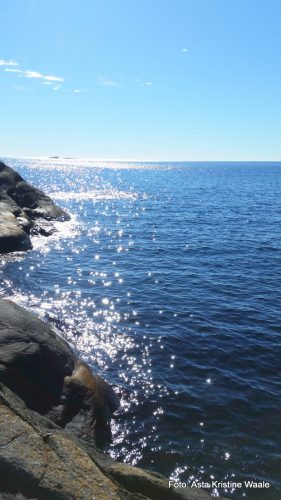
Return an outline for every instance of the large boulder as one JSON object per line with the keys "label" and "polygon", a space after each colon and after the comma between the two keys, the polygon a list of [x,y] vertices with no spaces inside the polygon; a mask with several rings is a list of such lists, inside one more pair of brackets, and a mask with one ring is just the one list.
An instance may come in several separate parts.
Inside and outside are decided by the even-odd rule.
{"label": "large boulder", "polygon": [[[32,247],[30,239],[27,232],[20,223],[15,216],[9,209],[6,204],[0,202],[0,253],[15,251],[21,251],[30,249]],[[27,226],[29,226],[29,223],[27,219],[21,218],[22,223],[26,221]]]}
{"label": "large boulder", "polygon": [[97,437],[102,438],[107,437],[104,432],[105,428],[109,427],[111,415],[119,405],[114,392],[110,385],[92,372],[86,364],[78,360],[75,354],[68,344],[44,323],[29,312],[8,300],[0,300],[0,495],[2,499],[83,500],[138,500],[152,499],[173,500],[206,500],[211,497],[206,493],[188,488],[180,489],[169,488],[168,480],[157,474],[134,467],[115,462],[96,448]]}
{"label": "large boulder", "polygon": [[101,445],[106,441],[110,440],[110,418],[119,405],[117,397],[111,386],[89,368],[85,363],[78,359],[76,355],[66,342],[53,331],[49,326],[33,315],[9,300],[0,300],[0,380],[15,393],[24,400],[29,408],[51,418],[54,422],[79,436]]}
{"label": "large boulder", "polygon": [[101,500],[118,499],[130,500],[134,498],[120,486],[105,475],[79,443],[69,435],[63,432],[49,420],[27,409],[21,400],[0,383],[0,423],[1,427],[0,446],[0,486],[1,498],[8,499],[66,500],[75,499],[79,500],[92,499]]}
{"label": "large boulder", "polygon": [[157,474],[116,462],[99,451],[91,444],[76,438],[56,425],[50,420],[26,408],[25,403],[4,385],[0,383],[0,424],[1,428],[0,443],[0,496],[5,500],[22,500],[26,499],[43,500],[144,500],[148,499],[157,500],[209,500],[212,498],[206,493],[188,488],[179,490],[169,488],[168,480]]}
{"label": "large boulder", "polygon": [[10,167],[0,161],[0,253],[5,253],[15,251],[27,250],[31,248],[30,233],[47,235],[51,234],[54,228],[50,226],[50,221],[46,230],[46,221],[59,220],[68,220],[70,217],[66,212],[52,201],[50,197],[45,194],[40,190],[26,182],[19,174]]}

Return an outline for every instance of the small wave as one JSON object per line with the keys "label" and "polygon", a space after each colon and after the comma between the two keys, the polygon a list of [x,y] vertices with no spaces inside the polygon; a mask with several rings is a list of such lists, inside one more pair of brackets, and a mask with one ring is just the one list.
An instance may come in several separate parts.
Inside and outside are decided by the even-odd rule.
{"label": "small wave", "polygon": [[135,200],[138,198],[138,194],[134,192],[129,192],[121,191],[114,189],[110,190],[96,190],[80,192],[56,192],[51,194],[51,197],[57,200],[75,200],[79,201],[86,200],[91,200],[95,201],[102,200],[125,199],[131,200]]}
{"label": "small wave", "polygon": [[71,213],[71,219],[68,221],[51,221],[55,229],[54,233],[46,238],[39,235],[32,236],[32,241],[33,249],[38,250],[44,253],[48,253],[50,250],[50,246],[48,243],[54,242],[58,242],[62,240],[73,238],[79,234],[80,228],[77,218],[75,214]]}

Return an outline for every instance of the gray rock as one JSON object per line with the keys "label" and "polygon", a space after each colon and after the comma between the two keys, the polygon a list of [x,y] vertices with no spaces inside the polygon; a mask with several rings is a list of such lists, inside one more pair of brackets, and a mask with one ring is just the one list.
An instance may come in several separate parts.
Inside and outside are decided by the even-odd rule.
{"label": "gray rock", "polygon": [[86,364],[78,360],[73,351],[63,339],[58,336],[43,322],[22,308],[10,301],[0,299],[0,498],[7,499],[72,500],[143,500],[147,499],[178,500],[202,500],[211,498],[207,493],[188,488],[180,490],[169,488],[167,479],[159,475],[138,468],[115,462],[97,449],[92,440],[93,435],[102,432],[97,430],[96,422],[107,423],[118,404],[114,392],[109,384],[93,373]]}
{"label": "gray rock", "polygon": [[92,372],[86,364],[79,360],[67,343],[50,329],[48,325],[11,301],[0,300],[0,381],[23,399],[28,407],[50,418],[62,427],[69,429],[77,435],[100,444],[110,439],[110,421],[112,414],[118,407],[117,397],[109,384]]}
{"label": "gray rock", "polygon": [[[70,216],[62,209],[52,201],[50,197],[46,195],[41,191],[27,183],[19,174],[2,162],[0,162],[0,253],[5,253],[15,251],[28,250],[32,247],[29,235],[31,230],[35,225],[34,220],[36,220],[36,227],[35,234],[41,234],[48,237],[55,229],[50,221],[48,227],[46,227],[47,221],[58,220],[69,220]],[[13,216],[9,218],[9,213]]]}
{"label": "gray rock", "polygon": [[63,432],[50,421],[27,409],[22,402],[9,390],[0,384],[0,424],[1,428],[0,445],[0,490],[6,494],[15,495],[21,494],[25,498],[30,498],[46,500],[79,499],[94,499],[101,500],[133,498],[130,494],[103,473],[87,453],[71,436]]}
{"label": "gray rock", "polygon": [[53,223],[40,217],[34,222],[33,223],[30,234],[33,235],[42,235],[47,237],[51,235],[55,232],[57,231]]}
{"label": "gray rock", "polygon": [[1,184],[0,185],[1,189],[0,190],[0,213],[3,211],[10,211],[16,216],[24,215],[22,210],[10,196],[2,189]]}
{"label": "gray rock", "polygon": [[22,227],[20,223],[12,212],[5,209],[3,211],[3,205],[0,204],[0,253],[14,251],[20,251],[27,250],[31,248],[31,242],[29,237],[26,231]]}
{"label": "gray rock", "polygon": [[29,234],[31,229],[32,229],[33,225],[34,225],[32,221],[25,216],[18,216],[20,217],[16,217],[18,223],[23,230],[28,234]]}
{"label": "gray rock", "polygon": [[2,432],[0,438],[0,490],[5,498],[10,498],[46,500],[83,500],[87,499],[102,500],[143,500],[147,499],[160,500],[207,500],[211,498],[207,493],[188,488],[180,490],[169,488],[167,479],[160,475],[134,467],[115,462],[100,452],[94,446],[84,442],[61,429],[46,418],[26,408],[23,402],[4,385],[0,384],[0,423]]}

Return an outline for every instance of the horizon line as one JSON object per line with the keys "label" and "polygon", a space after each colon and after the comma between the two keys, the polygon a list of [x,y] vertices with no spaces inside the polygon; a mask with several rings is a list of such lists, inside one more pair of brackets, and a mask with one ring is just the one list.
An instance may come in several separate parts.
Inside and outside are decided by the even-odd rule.
{"label": "horizon line", "polygon": [[237,163],[241,162],[246,163],[265,163],[263,162],[272,163],[281,163],[281,159],[277,160],[261,159],[225,159],[221,160],[215,159],[187,159],[183,160],[165,159],[141,159],[107,158],[96,158],[92,157],[70,156],[61,155],[47,156],[12,155],[8,154],[0,157],[1,158],[13,159],[42,160],[77,160],[99,162],[121,162],[125,163],[130,162],[138,163],[136,162],[159,163],[189,163],[193,162],[202,163]]}

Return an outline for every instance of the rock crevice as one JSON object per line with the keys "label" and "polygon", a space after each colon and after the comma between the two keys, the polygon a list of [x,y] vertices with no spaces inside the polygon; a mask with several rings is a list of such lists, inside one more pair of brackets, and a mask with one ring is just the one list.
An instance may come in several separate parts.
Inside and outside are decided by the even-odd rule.
{"label": "rock crevice", "polygon": [[[181,500],[206,500],[210,498],[208,494],[199,490],[169,488],[169,481],[158,474],[115,462],[99,450],[111,440],[110,421],[119,404],[118,399],[112,387],[79,358],[69,345],[46,324],[29,312],[11,301],[0,299],[0,497],[4,500],[16,499],[61,500]],[[52,220],[69,220],[69,215],[40,190],[30,185],[13,169],[0,162],[0,253],[27,250],[32,248],[30,236],[34,234],[50,235],[54,229]]]}
{"label": "rock crevice", "polygon": [[0,253],[6,253],[16,251],[24,251],[32,248],[30,234],[40,234],[47,236],[54,231],[54,227],[50,221],[55,220],[67,221],[70,217],[66,212],[52,201],[50,197],[37,188],[32,186],[28,183],[16,172],[10,167],[0,161]]}
{"label": "rock crevice", "polygon": [[[187,489],[177,490],[169,487],[168,480],[157,474],[116,462],[99,450],[96,445],[110,439],[110,417],[118,406],[117,397],[109,384],[91,371],[90,367],[80,360],[66,342],[53,331],[49,326],[21,307],[8,300],[1,299],[0,304],[0,484],[1,498],[56,500],[110,500],[157,499],[168,500],[206,500],[211,497],[206,492]],[[67,421],[60,416],[65,412],[69,415]]]}

